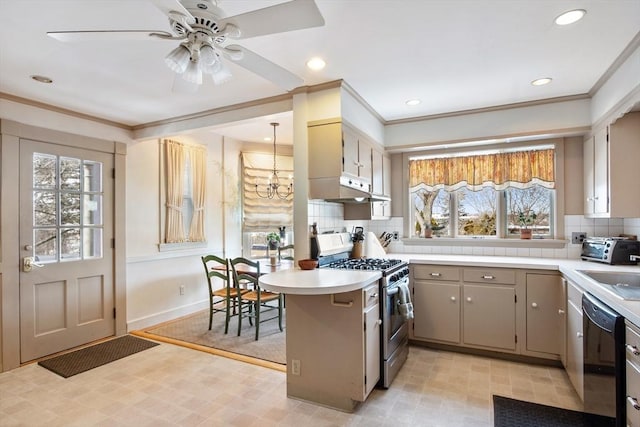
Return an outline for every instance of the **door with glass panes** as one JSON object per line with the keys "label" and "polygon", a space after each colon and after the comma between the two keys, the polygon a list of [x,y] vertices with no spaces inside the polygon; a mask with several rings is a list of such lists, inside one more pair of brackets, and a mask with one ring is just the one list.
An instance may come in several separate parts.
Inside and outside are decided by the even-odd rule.
{"label": "door with glass panes", "polygon": [[113,335],[115,328],[112,237],[113,239],[113,154],[21,139],[20,149],[20,313],[21,363]]}

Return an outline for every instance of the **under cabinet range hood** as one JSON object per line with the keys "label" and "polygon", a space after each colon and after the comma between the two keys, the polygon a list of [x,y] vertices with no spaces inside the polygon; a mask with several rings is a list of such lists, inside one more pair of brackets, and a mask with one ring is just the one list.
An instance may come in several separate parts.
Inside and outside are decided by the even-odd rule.
{"label": "under cabinet range hood", "polygon": [[389,197],[370,194],[370,183],[365,180],[344,176],[338,177],[314,178],[309,179],[309,199],[320,199],[331,202],[350,203],[362,203],[380,201],[390,201]]}

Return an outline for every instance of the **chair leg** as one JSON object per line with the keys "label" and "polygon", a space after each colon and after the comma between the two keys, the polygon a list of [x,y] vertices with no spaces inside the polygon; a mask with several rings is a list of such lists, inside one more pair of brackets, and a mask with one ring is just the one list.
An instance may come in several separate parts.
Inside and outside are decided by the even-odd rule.
{"label": "chair leg", "polygon": [[210,297],[210,311],[209,326],[209,330],[213,329],[212,328],[212,322],[214,309],[213,304],[213,299],[214,298]]}
{"label": "chair leg", "polygon": [[261,310],[260,309],[259,302],[257,302],[255,304],[255,308],[256,312],[255,314],[256,318],[255,325],[256,330],[255,335],[255,340],[257,341],[259,337],[260,314]]}
{"label": "chair leg", "polygon": [[238,327],[237,336],[240,336],[241,334],[241,325],[243,316],[242,309],[242,303],[241,299],[238,303]]}
{"label": "chair leg", "polygon": [[[227,334],[230,320],[230,308],[231,300],[228,298],[226,301],[225,321],[225,332],[223,333]],[[234,310],[235,312],[235,307]]]}

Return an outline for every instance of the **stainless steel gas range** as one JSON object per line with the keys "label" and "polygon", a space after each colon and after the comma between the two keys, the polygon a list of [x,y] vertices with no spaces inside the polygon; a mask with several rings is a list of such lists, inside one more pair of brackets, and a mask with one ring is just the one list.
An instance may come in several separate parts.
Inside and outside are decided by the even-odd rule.
{"label": "stainless steel gas range", "polygon": [[312,243],[312,257],[318,258],[320,268],[363,270],[381,271],[382,276],[379,283],[379,289],[382,325],[381,326],[381,368],[379,386],[387,389],[408,357],[408,325],[405,316],[400,313],[399,306],[401,299],[401,287],[409,285],[409,268],[407,263],[398,259],[376,258],[366,258],[351,259],[350,255],[352,248],[351,235],[347,233],[333,233],[335,234],[318,235]]}

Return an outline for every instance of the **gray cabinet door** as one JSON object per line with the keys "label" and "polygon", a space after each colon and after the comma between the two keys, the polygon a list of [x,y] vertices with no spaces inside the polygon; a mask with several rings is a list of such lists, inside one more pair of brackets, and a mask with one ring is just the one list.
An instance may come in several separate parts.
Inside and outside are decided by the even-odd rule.
{"label": "gray cabinet door", "polygon": [[368,396],[380,378],[380,307],[378,303],[365,309],[364,315],[366,327],[365,334],[365,385],[364,397]]}
{"label": "gray cabinet door", "polygon": [[415,317],[413,321],[414,327],[413,333],[415,338],[460,344],[460,285],[456,283],[445,283],[437,282],[415,281],[413,301]]}
{"label": "gray cabinet door", "polygon": [[463,344],[512,351],[516,350],[516,316],[515,289],[514,285],[498,285],[463,284]]}
{"label": "gray cabinet door", "polygon": [[562,288],[561,277],[557,275],[528,273],[527,277],[526,318],[526,347],[528,351],[539,352],[560,355],[564,345],[563,326],[565,320],[562,309]]}

